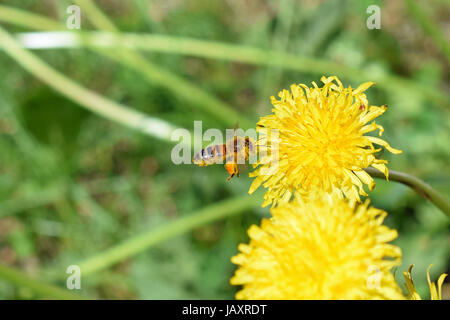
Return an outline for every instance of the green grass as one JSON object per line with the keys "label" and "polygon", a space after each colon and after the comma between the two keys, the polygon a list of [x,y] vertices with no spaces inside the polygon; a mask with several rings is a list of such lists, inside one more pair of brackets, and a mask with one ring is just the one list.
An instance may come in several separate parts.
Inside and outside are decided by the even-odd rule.
{"label": "green grass", "polygon": [[[382,30],[365,29],[366,7],[374,1],[332,1],[304,3],[288,0],[252,7],[250,2],[193,0],[163,4],[158,1],[100,2],[78,1],[83,13],[80,47],[31,51],[18,47],[15,35],[20,32],[64,30],[68,1],[43,2],[28,0],[22,2],[4,1],[0,7],[0,128],[0,298],[9,299],[80,297],[114,299],[213,299],[232,298],[236,289],[228,284],[234,269],[229,258],[236,253],[238,243],[247,241],[246,228],[268,214],[268,209],[260,209],[261,195],[246,196],[251,181],[245,173],[228,183],[222,166],[200,167],[172,164],[170,155],[174,142],[169,138],[175,127],[193,131],[193,120],[203,120],[203,128],[231,128],[238,121],[241,127],[252,128],[259,117],[270,112],[269,97],[293,83],[319,82],[321,75],[337,74],[346,85],[357,87],[362,81],[373,80],[377,84],[368,91],[368,98],[374,105],[389,104],[389,109],[380,120],[390,145],[405,151],[401,156],[388,156],[390,168],[416,175],[438,190],[448,199],[450,194],[448,101],[447,48],[439,25],[444,22],[439,12],[449,9],[443,1],[421,2],[406,1],[408,12],[402,16],[391,6],[383,7]],[[377,186],[370,196],[373,205],[388,211],[387,225],[399,230],[398,245],[403,249],[403,264],[397,271],[396,276],[402,284],[401,273],[414,263],[414,278],[421,294],[427,296],[426,267],[433,263],[432,278],[449,269],[448,218],[428,202],[403,185],[377,180]],[[82,289],[76,292],[65,290],[66,267],[73,264],[82,265]],[[401,33],[405,25],[412,26],[415,35]],[[107,47],[99,46],[98,39],[106,39]],[[429,7],[425,13],[419,10],[425,3]],[[397,26],[390,17],[397,16]]]}

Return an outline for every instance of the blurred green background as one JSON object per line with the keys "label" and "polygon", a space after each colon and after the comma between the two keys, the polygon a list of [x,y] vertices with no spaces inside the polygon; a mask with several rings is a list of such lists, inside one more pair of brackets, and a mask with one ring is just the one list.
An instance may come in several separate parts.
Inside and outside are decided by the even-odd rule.
{"label": "blurred green background", "polygon": [[[118,299],[232,299],[237,289],[228,282],[235,268],[230,262],[239,242],[247,242],[246,228],[269,215],[269,210],[260,208],[261,194],[245,198],[251,181],[245,173],[228,183],[222,165],[199,168],[192,165],[175,165],[169,160],[174,143],[140,131],[86,110],[76,99],[67,97],[36,77],[17,63],[22,56],[3,53],[4,40],[0,45],[0,246],[0,278],[0,299],[64,298],[65,284],[67,265],[89,266],[89,272],[81,277],[82,289],[72,293],[89,298]],[[101,0],[93,8],[90,1],[77,1],[81,8],[81,32],[117,27],[122,33],[170,35],[168,49],[138,51],[133,49],[86,47],[34,50],[30,52],[76,83],[128,108],[192,132],[194,120],[203,120],[203,128],[232,128],[237,121],[244,129],[254,126],[259,117],[270,113],[270,96],[293,83],[319,83],[321,75],[337,75],[345,84],[356,88],[362,81],[373,80],[377,83],[367,93],[372,105],[389,104],[388,112],[377,121],[385,127],[385,139],[405,153],[398,156],[384,155],[390,162],[389,168],[413,174],[428,182],[448,198],[450,194],[449,39],[450,2],[446,0],[400,1],[355,0],[351,1],[163,0],[135,1]],[[414,262],[413,277],[421,295],[427,298],[426,267],[433,263],[432,279],[449,270],[449,219],[435,207],[403,185],[377,180],[377,188],[370,194],[373,205],[389,212],[386,224],[399,230],[399,236],[395,243],[403,249],[403,265],[395,272],[399,283],[404,284],[402,273]],[[52,24],[65,26],[69,1],[1,0],[0,5],[0,26],[12,36],[24,32],[52,30]],[[370,30],[366,27],[367,7],[373,4],[381,6],[381,30]],[[202,43],[188,42],[184,52],[177,52],[179,40],[202,39]],[[32,18],[36,15],[54,20],[48,25]],[[444,297],[450,298],[450,286],[445,284]],[[220,43],[232,44],[235,50],[220,47]]]}

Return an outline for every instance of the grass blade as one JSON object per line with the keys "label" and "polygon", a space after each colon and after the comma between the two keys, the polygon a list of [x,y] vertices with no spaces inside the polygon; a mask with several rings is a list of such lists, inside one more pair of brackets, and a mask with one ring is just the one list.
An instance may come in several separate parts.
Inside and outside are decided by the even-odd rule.
{"label": "grass blade", "polygon": [[83,297],[72,293],[68,290],[33,279],[24,273],[13,269],[3,265],[0,265],[0,277],[6,281],[11,283],[18,287],[25,287],[30,289],[34,292],[39,296],[46,299],[71,300],[76,300],[87,299]]}
{"label": "grass blade", "polygon": [[123,260],[141,252],[168,239],[182,234],[195,228],[220,219],[243,212],[243,211],[255,208],[260,205],[260,199],[257,197],[251,197],[247,195],[242,197],[225,200],[209,206],[198,211],[180,218],[173,222],[142,234],[133,237],[109,249],[83,261],[77,264],[81,269],[82,275],[87,275],[95,273],[105,269]]}

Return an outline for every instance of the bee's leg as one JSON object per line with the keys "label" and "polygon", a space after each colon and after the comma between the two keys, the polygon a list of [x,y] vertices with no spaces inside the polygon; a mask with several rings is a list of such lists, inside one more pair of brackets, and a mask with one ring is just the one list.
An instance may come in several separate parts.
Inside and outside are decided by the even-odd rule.
{"label": "bee's leg", "polygon": [[239,171],[237,165],[237,164],[232,163],[228,163],[224,165],[224,166],[226,170],[229,174],[230,175],[227,180],[227,182],[237,174],[238,175],[239,175]]}
{"label": "bee's leg", "polygon": [[229,175],[228,179],[227,177],[227,183],[234,175],[234,171],[233,164],[226,163],[224,166]]}

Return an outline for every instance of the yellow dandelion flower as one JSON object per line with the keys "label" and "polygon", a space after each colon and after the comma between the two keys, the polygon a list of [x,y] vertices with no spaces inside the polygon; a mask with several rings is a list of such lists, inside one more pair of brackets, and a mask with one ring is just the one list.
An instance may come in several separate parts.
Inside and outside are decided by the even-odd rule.
{"label": "yellow dandelion flower", "polygon": [[[430,292],[431,300],[442,300],[442,285],[447,275],[447,274],[443,273],[438,279],[437,284],[437,288],[435,283],[430,281],[430,270],[432,266],[431,264],[427,270],[427,281],[429,286]],[[413,282],[411,272],[414,265],[411,265],[408,270],[403,273],[406,281],[405,285],[407,290],[409,299],[412,300],[421,300],[420,296],[416,290]]]}
{"label": "yellow dandelion flower", "polygon": [[[312,89],[303,84],[291,85],[291,91],[284,90],[279,93],[280,101],[272,96],[273,114],[260,118],[257,127],[260,137],[259,145],[266,145],[267,156],[259,160],[253,167],[259,167],[249,175],[255,178],[249,190],[250,195],[262,184],[267,190],[263,206],[280,202],[287,202],[293,197],[305,198],[325,193],[336,193],[359,202],[359,195],[367,195],[363,188],[366,184],[371,191],[375,184],[373,178],[362,169],[371,166],[381,171],[388,177],[387,161],[375,158],[374,154],[382,149],[375,149],[374,144],[384,147],[391,152],[397,154],[402,152],[393,148],[385,141],[377,137],[363,135],[378,129],[380,137],[384,129],[372,120],[386,112],[387,106],[370,106],[364,91],[374,84],[371,82],[362,83],[357,89],[345,88],[337,77],[322,77],[323,87],[319,88],[315,82]],[[277,141],[269,134],[276,131],[278,135]],[[279,157],[272,157],[276,152]]]}
{"label": "yellow dandelion flower", "polygon": [[240,253],[230,260],[239,267],[229,283],[244,286],[236,295],[236,299],[404,299],[400,288],[396,283],[390,269],[400,264],[401,256],[401,249],[388,243],[397,237],[397,231],[382,225],[387,212],[368,206],[368,200],[363,204],[348,203],[346,200],[333,197],[333,201],[292,202],[272,208],[272,218],[263,220],[260,227],[253,225],[248,230],[250,244],[239,244]]}

